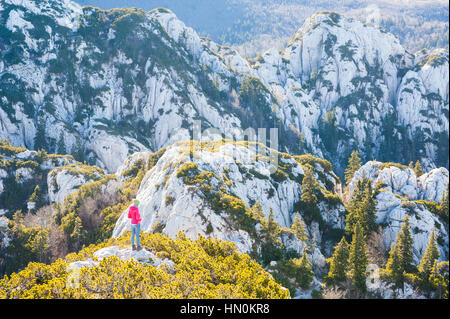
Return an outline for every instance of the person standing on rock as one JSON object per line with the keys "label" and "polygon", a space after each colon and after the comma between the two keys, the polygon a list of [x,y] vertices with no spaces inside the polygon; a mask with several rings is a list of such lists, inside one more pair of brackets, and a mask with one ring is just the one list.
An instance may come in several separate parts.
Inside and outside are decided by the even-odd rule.
{"label": "person standing on rock", "polygon": [[[128,212],[128,218],[131,219],[131,238],[132,250],[136,250],[140,251],[142,248],[140,245],[140,226],[141,218],[138,207],[138,206],[140,202],[136,198],[133,202],[133,205],[130,206]],[[134,240],[136,237],[136,245],[134,244]]]}

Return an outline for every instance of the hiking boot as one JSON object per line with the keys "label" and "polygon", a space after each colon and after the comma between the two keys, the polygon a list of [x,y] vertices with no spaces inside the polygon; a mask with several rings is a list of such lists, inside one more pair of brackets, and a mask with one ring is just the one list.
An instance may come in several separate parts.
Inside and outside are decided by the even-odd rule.
{"label": "hiking boot", "polygon": [[132,245],[132,249],[133,251],[137,250],[136,246],[134,245]]}
{"label": "hiking boot", "polygon": [[137,246],[136,250],[138,251],[142,250],[142,246]]}

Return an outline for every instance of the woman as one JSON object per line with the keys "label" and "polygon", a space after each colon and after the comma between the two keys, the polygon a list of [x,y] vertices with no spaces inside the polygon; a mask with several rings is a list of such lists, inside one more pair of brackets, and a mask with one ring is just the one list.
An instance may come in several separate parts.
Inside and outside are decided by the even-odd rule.
{"label": "woman", "polygon": [[[140,245],[140,225],[141,219],[139,211],[138,206],[140,202],[136,199],[133,201],[133,205],[130,206],[128,212],[128,216],[131,220],[131,238],[132,250],[136,250],[140,251],[142,248]],[[134,245],[134,239],[136,236],[136,245]]]}

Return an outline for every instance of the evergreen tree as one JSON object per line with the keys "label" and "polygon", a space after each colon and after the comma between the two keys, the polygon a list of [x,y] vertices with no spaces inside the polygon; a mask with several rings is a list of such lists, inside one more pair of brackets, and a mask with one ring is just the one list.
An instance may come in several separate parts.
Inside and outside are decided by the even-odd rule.
{"label": "evergreen tree", "polygon": [[61,132],[58,142],[57,146],[57,150],[59,154],[67,154],[64,138],[64,134]]}
{"label": "evergreen tree", "polygon": [[60,229],[65,233],[70,242],[71,247],[74,251],[78,249],[82,239],[82,235],[83,229],[82,222],[79,216],[75,212],[71,211],[61,219]]}
{"label": "evergreen tree", "polygon": [[296,213],[291,228],[292,231],[298,239],[300,241],[306,242],[308,240],[308,236],[306,230],[305,224],[304,223],[301,219],[299,213]]}
{"label": "evergreen tree", "polygon": [[278,224],[274,219],[274,213],[271,207],[267,221],[263,222],[261,230],[261,237],[262,241],[261,254],[262,261],[266,264],[274,260],[279,260],[282,256],[281,243],[278,238],[281,232],[281,228]]}
{"label": "evergreen tree", "polygon": [[349,246],[344,237],[342,237],[341,241],[336,246],[334,251],[332,257],[327,260],[330,265],[329,272],[325,279],[327,283],[331,284],[335,284],[344,281],[346,278],[346,273],[348,268],[349,262]]}
{"label": "evergreen tree", "polygon": [[356,186],[351,199],[347,208],[349,212],[346,218],[346,230],[349,235],[352,232],[356,223],[359,222],[363,229],[364,236],[367,238],[371,232],[376,231],[377,227],[376,222],[376,205],[375,196],[376,194],[373,190],[371,181],[367,179],[361,179],[357,181]]}
{"label": "evergreen tree", "polygon": [[301,198],[304,203],[313,205],[317,204],[318,199],[315,193],[316,192],[316,188],[317,182],[314,177],[312,168],[310,165],[306,165],[305,168],[305,173],[302,182],[302,193]]}
{"label": "evergreen tree", "polygon": [[399,288],[403,286],[404,277],[403,274],[403,270],[400,262],[398,246],[394,243],[392,243],[390,252],[389,253],[389,258],[386,267],[385,271],[390,280],[394,283],[396,288]]}
{"label": "evergreen tree", "polygon": [[76,143],[72,147],[71,154],[74,158],[76,160],[80,162],[84,162],[85,160],[85,156],[83,151],[83,147],[80,139],[78,139]]}
{"label": "evergreen tree", "polygon": [[335,112],[335,107],[331,110],[326,111],[323,122],[321,121],[319,124],[319,132],[326,148],[331,154],[335,153],[338,141],[338,130],[336,117]]}
{"label": "evergreen tree", "polygon": [[34,141],[34,149],[37,150],[43,149],[47,149],[48,145],[47,144],[46,137],[46,133],[45,122],[43,121],[37,125],[37,129]]}
{"label": "evergreen tree", "polygon": [[266,242],[270,242],[274,243],[278,242],[278,238],[281,231],[280,227],[274,218],[274,214],[272,208],[270,208],[269,216],[268,217],[267,222],[262,225],[262,229],[261,231],[263,235],[263,237]]}
{"label": "evergreen tree", "polygon": [[42,193],[40,190],[39,186],[37,185],[34,190],[32,194],[29,198],[28,200],[29,202],[33,202],[35,203],[35,207],[34,210],[37,210],[43,203]]}
{"label": "evergreen tree", "polygon": [[419,160],[417,160],[415,164],[414,171],[417,177],[420,177],[424,173],[421,165]]}
{"label": "evergreen tree", "polygon": [[299,265],[297,272],[296,280],[300,287],[304,289],[308,289],[313,279],[314,274],[311,268],[312,265],[308,258],[307,253],[306,247],[305,246],[303,253],[303,254],[300,260]]}
{"label": "evergreen tree", "polygon": [[305,165],[305,171],[304,176],[302,182],[302,193],[301,198],[302,208],[304,212],[305,221],[309,222],[320,219],[320,214],[317,205],[318,199],[316,195],[316,190],[317,182],[314,177],[312,167],[309,165]]}
{"label": "evergreen tree", "polygon": [[422,258],[418,267],[419,274],[424,283],[429,283],[429,277],[433,269],[434,262],[439,259],[439,252],[436,240],[436,236],[434,230],[433,230],[430,236],[429,242],[427,246],[426,250]]}
{"label": "evergreen tree", "polygon": [[444,219],[448,221],[449,215],[449,184],[447,184],[447,190],[443,192],[441,200],[439,205],[438,208],[440,216],[444,218]]}
{"label": "evergreen tree", "polygon": [[414,170],[414,165],[413,161],[410,161],[410,162],[408,166],[410,169]]}
{"label": "evergreen tree", "polygon": [[401,269],[405,272],[410,273],[415,271],[415,267],[413,264],[413,239],[410,231],[410,227],[409,216],[407,215],[403,220],[403,224],[400,231],[397,235],[397,243],[398,255]]}
{"label": "evergreen tree", "polygon": [[[442,264],[435,260],[429,279],[431,285],[433,290],[435,291],[435,293],[434,297],[438,299],[448,299],[448,278],[444,278],[446,277],[440,273],[439,269]],[[448,275],[448,269],[447,267],[446,272]],[[447,261],[447,265],[448,267],[448,263]]]}
{"label": "evergreen tree", "polygon": [[356,150],[352,152],[350,157],[348,161],[348,165],[346,170],[345,171],[345,180],[347,185],[350,184],[355,172],[361,167],[361,160],[359,156],[359,152]]}
{"label": "evergreen tree", "polygon": [[252,210],[252,214],[254,219],[262,223],[264,222],[265,218],[265,214],[262,207],[261,203],[258,201],[253,205]]}
{"label": "evergreen tree", "polygon": [[349,274],[353,284],[355,287],[364,292],[366,289],[366,270],[368,263],[368,257],[366,249],[366,245],[364,235],[360,223],[356,223],[354,230],[349,254],[349,266],[350,270]]}
{"label": "evergreen tree", "polygon": [[70,236],[71,239],[74,245],[74,247],[76,250],[80,248],[80,246],[82,239],[82,228],[83,230],[81,218],[77,216],[74,221],[74,226],[73,231]]}

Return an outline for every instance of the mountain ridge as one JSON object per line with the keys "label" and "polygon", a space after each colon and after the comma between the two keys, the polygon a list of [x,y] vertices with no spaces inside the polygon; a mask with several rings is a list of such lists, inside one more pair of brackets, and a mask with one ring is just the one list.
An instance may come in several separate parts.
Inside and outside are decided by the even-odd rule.
{"label": "mountain ridge", "polygon": [[[203,120],[204,128],[212,127],[239,140],[236,128],[257,127],[275,127],[279,129],[281,149],[298,154],[309,152],[332,161],[341,175],[348,154],[357,147],[368,161],[376,157],[383,161],[406,162],[420,159],[424,167],[448,166],[445,146],[448,141],[448,90],[443,89],[448,81],[448,52],[442,51],[415,58],[404,50],[394,37],[383,50],[353,41],[347,43],[355,34],[352,28],[360,28],[362,32],[383,39],[382,31],[332,13],[323,13],[312,16],[299,31],[282,55],[271,49],[255,61],[247,61],[235,51],[222,47],[207,39],[202,39],[166,9],[156,9],[148,13],[136,9],[106,11],[74,5],[73,12],[84,11],[77,26],[64,22],[75,29],[76,37],[65,39],[65,32],[37,39],[55,49],[54,37],[63,50],[52,49],[43,56],[51,67],[47,68],[26,58],[35,40],[28,36],[26,24],[12,27],[18,35],[24,34],[24,43],[10,38],[12,32],[6,28],[6,49],[23,51],[27,65],[6,60],[0,67],[3,84],[15,83],[25,91],[13,99],[8,92],[3,92],[1,124],[2,136],[8,137],[14,145],[23,145],[34,148],[42,146],[52,152],[57,152],[57,141],[63,139],[67,152],[77,155],[78,159],[114,171],[128,154],[145,149],[156,150],[177,140],[190,138],[195,118]],[[154,47],[143,46],[128,52],[120,52],[126,42],[130,45],[140,37],[146,38]],[[301,59],[298,52],[315,49],[318,53],[310,57],[317,64],[309,65]],[[21,6],[2,10],[3,21],[12,21],[11,12],[22,12]],[[243,85],[259,97],[259,101],[248,100]],[[128,26],[142,31],[116,36]],[[65,93],[51,89],[58,82],[64,83]],[[116,159],[107,155],[113,145],[118,155]],[[372,55],[383,53],[380,67]],[[62,72],[61,60],[68,65],[70,72]],[[41,74],[40,78],[29,82],[30,74]],[[347,74],[346,78],[336,80],[335,73]],[[178,57],[176,62],[164,60],[164,56]],[[138,123],[129,118],[137,115],[140,119]],[[314,46],[301,41],[307,37]],[[33,10],[32,1],[25,1],[27,5]],[[36,25],[44,37],[45,29]],[[120,30],[114,20],[123,23]],[[4,3],[14,5],[15,1],[9,0]],[[439,89],[432,83],[442,83]],[[264,86],[258,89],[258,81]],[[403,148],[403,156],[397,151]]]}

